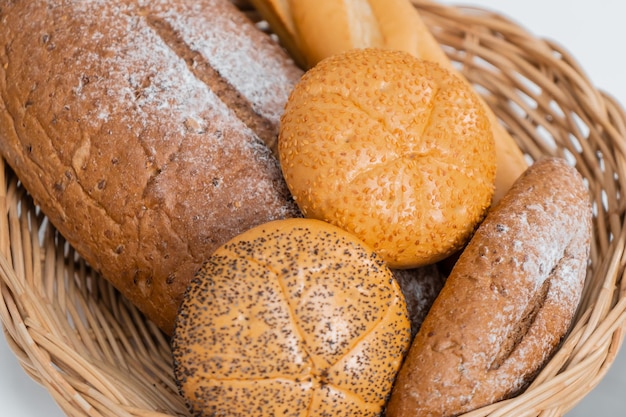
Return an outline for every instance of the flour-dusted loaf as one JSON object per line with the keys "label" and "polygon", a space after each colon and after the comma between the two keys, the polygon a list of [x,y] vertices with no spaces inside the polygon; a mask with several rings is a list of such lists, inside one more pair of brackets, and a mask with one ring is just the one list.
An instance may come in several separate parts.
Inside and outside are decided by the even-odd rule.
{"label": "flour-dusted loaf", "polygon": [[79,253],[164,330],[170,331],[184,290],[198,267],[216,247],[241,232],[266,221],[300,215],[284,183],[277,160],[269,149],[275,144],[278,122],[289,93],[302,74],[285,53],[227,0],[86,1],[36,0],[0,4],[0,151],[47,216]]}
{"label": "flour-dusted loaf", "polygon": [[591,208],[589,195],[581,176],[562,159],[548,158],[535,163],[516,181],[511,189],[490,212],[462,253],[417,334],[398,376],[387,410],[388,417],[431,416],[454,416],[513,395],[525,386],[553,353],[568,330],[581,296],[587,270],[591,233]]}

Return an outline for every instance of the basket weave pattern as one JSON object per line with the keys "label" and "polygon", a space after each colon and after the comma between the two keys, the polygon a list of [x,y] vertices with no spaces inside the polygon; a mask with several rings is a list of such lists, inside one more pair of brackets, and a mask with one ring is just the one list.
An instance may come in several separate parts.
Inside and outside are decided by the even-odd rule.
{"label": "basket weave pattern", "polygon": [[[594,209],[594,233],[588,277],[583,299],[573,329],[557,353],[525,392],[517,397],[465,414],[471,416],[560,416],[570,409],[602,379],[621,347],[626,317],[626,304],[623,260],[626,237],[624,227],[626,184],[626,113],[611,97],[595,89],[572,57],[556,44],[535,38],[521,27],[497,14],[478,9],[443,6],[424,0],[413,0],[429,27],[450,57],[483,96],[532,161],[546,155],[562,156],[569,160],[586,177]],[[6,339],[26,372],[46,388],[64,411],[71,416],[186,416],[187,411],[174,385],[168,339],[86,264],[50,224],[4,161],[0,160],[0,315]]]}

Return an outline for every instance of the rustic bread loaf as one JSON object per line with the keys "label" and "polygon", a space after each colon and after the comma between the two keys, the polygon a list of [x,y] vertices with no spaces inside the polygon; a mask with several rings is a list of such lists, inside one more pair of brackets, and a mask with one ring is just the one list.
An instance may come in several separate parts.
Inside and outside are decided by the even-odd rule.
{"label": "rustic bread loaf", "polygon": [[400,372],[387,408],[387,415],[391,417],[426,416],[454,416],[510,396],[525,386],[555,350],[568,330],[581,295],[587,270],[591,233],[591,209],[589,195],[581,176],[562,159],[550,158],[535,163],[514,184],[512,188],[487,216],[461,255],[416,336]]}
{"label": "rustic bread loaf", "polygon": [[270,37],[260,31],[227,0],[168,1],[38,1],[6,2],[0,7],[0,151],[53,224],[87,261],[162,328],[170,331],[184,290],[195,271],[215,248],[237,234],[264,221],[300,215],[282,179],[278,162],[269,149],[275,143],[280,115],[288,95],[302,73]]}

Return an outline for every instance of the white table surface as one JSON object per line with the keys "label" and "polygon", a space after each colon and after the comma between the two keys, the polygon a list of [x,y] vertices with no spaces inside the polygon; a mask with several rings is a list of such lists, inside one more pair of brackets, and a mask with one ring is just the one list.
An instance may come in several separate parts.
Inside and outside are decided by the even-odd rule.
{"label": "white table surface", "polygon": [[[626,38],[626,2],[615,0],[596,0],[592,1],[572,0],[467,0],[462,3],[491,9],[514,19],[536,36],[554,40],[565,47],[579,62],[597,87],[611,94],[626,106],[626,56],[619,53]],[[51,417],[60,417],[64,415],[47,392],[24,373],[4,339],[0,336],[0,401],[3,416],[20,417],[46,416]],[[623,349],[607,376],[567,417],[582,417],[593,415],[608,417],[622,417],[626,410],[626,349]],[[441,0],[444,4],[460,4],[460,0],[455,1]]]}

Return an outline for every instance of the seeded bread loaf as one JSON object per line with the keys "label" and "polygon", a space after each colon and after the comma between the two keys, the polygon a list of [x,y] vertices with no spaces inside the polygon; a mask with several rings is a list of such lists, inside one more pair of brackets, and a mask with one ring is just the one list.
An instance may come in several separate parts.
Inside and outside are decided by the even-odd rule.
{"label": "seeded bread loaf", "polygon": [[323,417],[379,417],[409,344],[410,326],[403,294],[386,265],[369,247],[353,235],[328,223],[312,219],[288,219],[263,224],[237,236],[216,250],[192,281],[181,305],[172,340],[172,352],[176,382],[193,416],[268,417],[278,416]]}
{"label": "seeded bread loaf", "polygon": [[524,387],[553,353],[568,330],[578,305],[586,276],[591,236],[591,207],[588,192],[581,176],[562,159],[548,158],[535,163],[516,181],[511,189],[488,215],[460,256],[438,297],[432,306],[412,344],[406,359],[398,375],[386,412],[387,417],[431,416],[444,417],[457,415],[511,396]]}
{"label": "seeded bread loaf", "polygon": [[330,222],[356,235],[374,249],[394,269],[415,268],[437,262],[458,251],[466,242],[491,206],[496,172],[496,151],[488,119],[476,93],[457,76],[433,62],[419,59],[405,52],[379,49],[355,49],[326,58],[306,73],[290,94],[280,126],[278,149],[283,175],[304,216]]}
{"label": "seeded bread loaf", "polygon": [[168,1],[38,1],[4,2],[0,9],[0,152],[55,226],[77,251],[161,328],[170,332],[183,291],[198,267],[215,248],[242,231],[266,221],[299,215],[281,176],[279,165],[269,148],[275,144],[279,119],[288,94],[302,74],[284,52],[227,0]]}

